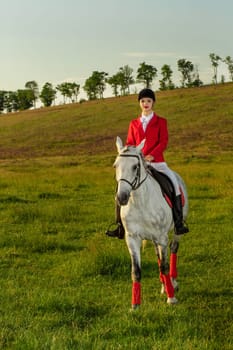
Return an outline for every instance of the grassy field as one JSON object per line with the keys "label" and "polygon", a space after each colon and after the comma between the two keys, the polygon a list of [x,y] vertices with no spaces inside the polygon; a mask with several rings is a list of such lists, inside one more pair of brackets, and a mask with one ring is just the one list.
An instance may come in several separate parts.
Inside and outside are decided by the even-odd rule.
{"label": "grassy field", "polygon": [[233,83],[223,85],[158,93],[157,112],[168,119],[170,134],[170,142],[166,157],[168,164],[182,175],[186,182],[190,198],[189,233],[181,241],[179,253],[179,279],[178,305],[171,307],[166,304],[166,298],[160,295],[159,273],[152,244],[148,244],[142,255],[142,306],[138,312],[130,313],[131,291],[130,260],[125,242],[105,237],[104,232],[109,224],[114,221],[114,172],[112,165],[116,155],[115,140],[117,135],[125,139],[129,121],[139,113],[136,96],[121,97],[6,115],[0,117],[0,335],[0,349],[21,350],[111,349],[192,350],[233,350],[232,234],[233,192],[232,140],[233,120]]}

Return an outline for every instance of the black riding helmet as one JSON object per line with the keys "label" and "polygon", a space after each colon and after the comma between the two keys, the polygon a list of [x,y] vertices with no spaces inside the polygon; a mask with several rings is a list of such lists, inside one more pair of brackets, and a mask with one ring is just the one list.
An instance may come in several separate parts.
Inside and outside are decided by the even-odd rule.
{"label": "black riding helmet", "polygon": [[148,88],[145,88],[143,89],[139,92],[138,99],[139,102],[142,98],[151,98],[155,103],[156,97],[155,99],[155,94],[152,90]]}

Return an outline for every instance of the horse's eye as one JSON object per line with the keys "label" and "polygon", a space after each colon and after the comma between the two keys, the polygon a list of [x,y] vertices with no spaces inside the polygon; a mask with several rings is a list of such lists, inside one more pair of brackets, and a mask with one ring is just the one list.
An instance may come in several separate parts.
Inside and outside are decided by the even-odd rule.
{"label": "horse's eye", "polygon": [[137,165],[134,165],[133,168],[134,171],[138,170],[137,169]]}

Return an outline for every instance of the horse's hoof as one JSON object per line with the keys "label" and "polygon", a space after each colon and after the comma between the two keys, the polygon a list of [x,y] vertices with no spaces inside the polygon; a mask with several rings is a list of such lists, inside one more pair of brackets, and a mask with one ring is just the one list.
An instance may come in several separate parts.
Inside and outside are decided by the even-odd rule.
{"label": "horse's hoof", "polygon": [[177,279],[171,278],[172,286],[173,284],[174,291],[178,292],[179,288],[178,283],[176,280]]}
{"label": "horse's hoof", "polygon": [[173,305],[178,303],[178,301],[175,297],[171,298],[168,297],[167,302],[169,305]]}
{"label": "horse's hoof", "polygon": [[139,304],[133,304],[131,310],[129,311],[133,312],[137,310],[139,310],[140,306]]}

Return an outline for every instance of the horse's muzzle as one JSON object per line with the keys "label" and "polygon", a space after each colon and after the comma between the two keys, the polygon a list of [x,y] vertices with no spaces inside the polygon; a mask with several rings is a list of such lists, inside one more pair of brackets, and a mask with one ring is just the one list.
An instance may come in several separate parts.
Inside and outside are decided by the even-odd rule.
{"label": "horse's muzzle", "polygon": [[130,196],[130,192],[126,191],[128,192],[125,191],[124,192],[118,193],[117,196],[117,200],[119,204],[119,205],[123,206],[128,204],[129,198]]}

